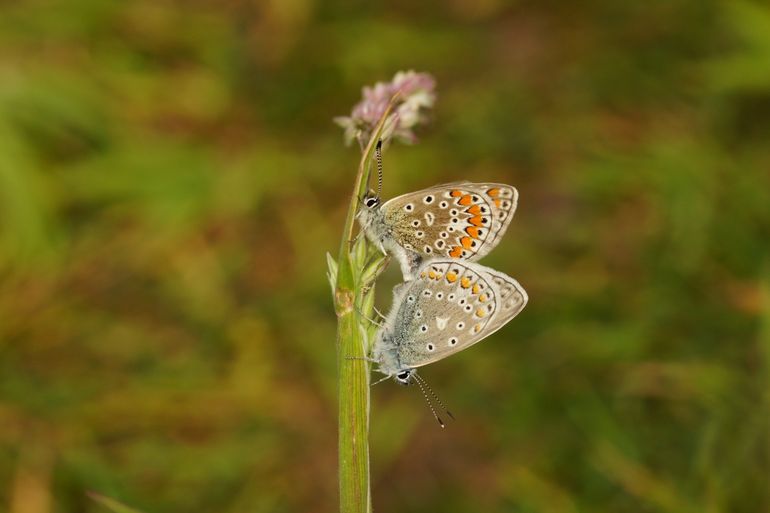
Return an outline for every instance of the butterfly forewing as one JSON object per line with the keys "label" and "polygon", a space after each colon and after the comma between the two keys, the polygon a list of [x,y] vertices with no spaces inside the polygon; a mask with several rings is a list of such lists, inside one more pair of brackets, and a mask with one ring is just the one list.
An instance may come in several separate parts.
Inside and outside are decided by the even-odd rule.
{"label": "butterfly forewing", "polygon": [[437,260],[423,267],[415,280],[405,288],[401,296],[397,314],[394,320],[399,329],[397,335],[398,359],[404,366],[417,367],[434,362],[477,343],[501,327],[521,311],[527,300],[526,293],[516,281],[506,275],[477,264],[443,260]]}
{"label": "butterfly forewing", "polygon": [[512,218],[517,204],[518,194],[515,188],[505,184],[485,183],[460,183],[442,185],[403,195],[388,201],[381,206],[385,221],[391,228],[394,241],[408,251],[417,252],[423,259],[438,258],[449,258],[473,261],[485,255],[495,247],[506,230]]}

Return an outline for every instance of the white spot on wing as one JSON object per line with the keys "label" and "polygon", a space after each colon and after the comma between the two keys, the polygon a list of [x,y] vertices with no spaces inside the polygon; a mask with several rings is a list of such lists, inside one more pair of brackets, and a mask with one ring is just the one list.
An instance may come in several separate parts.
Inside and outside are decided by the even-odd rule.
{"label": "white spot on wing", "polygon": [[437,317],[436,320],[436,324],[438,329],[441,330],[445,329],[446,326],[449,319],[449,317]]}

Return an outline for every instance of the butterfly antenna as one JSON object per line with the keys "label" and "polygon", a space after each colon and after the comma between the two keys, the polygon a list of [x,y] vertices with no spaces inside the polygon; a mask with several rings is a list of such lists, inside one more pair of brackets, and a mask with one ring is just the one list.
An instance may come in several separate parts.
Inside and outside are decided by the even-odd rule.
{"label": "butterfly antenna", "polygon": [[377,163],[378,177],[378,181],[377,198],[380,198],[383,182],[383,173],[382,154],[381,150],[382,146],[382,140],[380,139],[377,143],[375,150],[376,157]]}
{"label": "butterfly antenna", "polygon": [[440,406],[441,410],[445,411],[448,416],[455,421],[455,418],[451,412],[447,408],[441,400],[423,378],[415,373],[414,375],[417,380],[422,382],[422,383],[435,402]]}
{"label": "butterfly antenna", "polygon": [[438,415],[434,406],[426,389],[427,385],[416,373],[412,375],[415,377],[415,381],[418,385],[424,397],[426,402],[434,417],[442,428],[445,428],[445,425],[441,418]]}

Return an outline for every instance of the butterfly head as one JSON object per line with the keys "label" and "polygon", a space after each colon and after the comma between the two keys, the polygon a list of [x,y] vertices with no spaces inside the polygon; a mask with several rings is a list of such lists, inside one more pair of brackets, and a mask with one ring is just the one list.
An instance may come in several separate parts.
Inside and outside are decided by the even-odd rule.
{"label": "butterfly head", "polygon": [[370,209],[374,209],[378,207],[381,203],[381,199],[378,195],[376,196],[370,191],[362,200],[362,204],[365,208]]}
{"label": "butterfly head", "polygon": [[416,371],[415,369],[404,369],[394,374],[394,380],[398,383],[403,386],[407,386],[411,384]]}

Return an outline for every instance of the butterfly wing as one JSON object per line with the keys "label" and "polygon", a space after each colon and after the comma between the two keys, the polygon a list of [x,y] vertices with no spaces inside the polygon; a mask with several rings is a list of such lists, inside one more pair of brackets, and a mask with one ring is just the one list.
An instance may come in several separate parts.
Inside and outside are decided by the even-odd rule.
{"label": "butterfly wing", "polygon": [[391,229],[394,242],[408,251],[416,252],[422,259],[451,258],[473,261],[489,253],[497,244],[505,232],[514,214],[518,198],[517,190],[510,185],[491,183],[456,183],[437,186],[393,198],[381,206],[385,222]]}
{"label": "butterfly wing", "polygon": [[436,260],[423,267],[414,281],[408,284],[401,294],[401,299],[393,325],[398,327],[394,335],[400,364],[406,367],[419,367],[447,357],[480,341],[496,331],[518,314],[526,304],[528,297],[523,288],[513,279],[504,274],[478,264],[448,260]]}

